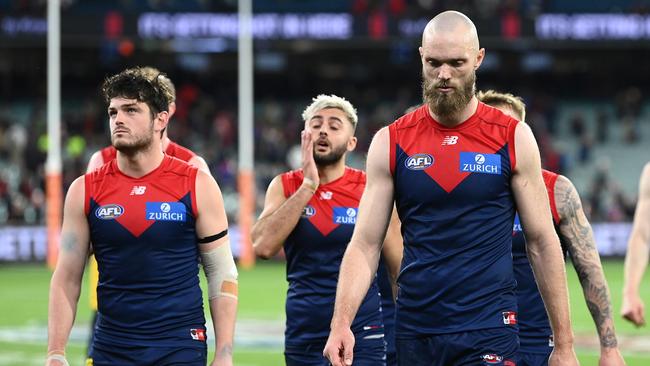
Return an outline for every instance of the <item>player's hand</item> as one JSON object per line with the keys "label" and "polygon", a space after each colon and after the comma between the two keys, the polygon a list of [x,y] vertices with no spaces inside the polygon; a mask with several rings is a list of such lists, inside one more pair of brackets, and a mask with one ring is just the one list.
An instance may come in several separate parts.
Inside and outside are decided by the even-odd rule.
{"label": "player's hand", "polygon": [[307,128],[301,132],[301,143],[302,161],[302,165],[303,173],[304,177],[310,180],[317,186],[319,185],[319,177],[318,172],[315,161],[313,156],[314,142],[310,129]]}
{"label": "player's hand", "polygon": [[352,365],[353,359],[353,350],[355,342],[355,339],[353,334],[349,327],[345,328],[332,329],[323,352],[323,356],[328,359],[332,366],[341,366]]}
{"label": "player's hand", "polygon": [[609,347],[607,348],[602,348],[600,357],[599,362],[599,366],[624,366],[625,362],[618,348],[616,347]]}
{"label": "player's hand", "polygon": [[575,366],[579,365],[575,352],[572,345],[564,346],[560,346],[556,345],[550,355],[548,365],[551,366]]}
{"label": "player's hand", "polygon": [[623,318],[631,322],[638,327],[645,325],[644,310],[644,303],[640,297],[636,294],[634,295],[624,295],[623,299],[623,303],[621,311],[621,314]]}
{"label": "player's hand", "polygon": [[233,364],[232,360],[232,356],[216,356],[215,354],[215,359],[211,362],[210,366],[232,366]]}

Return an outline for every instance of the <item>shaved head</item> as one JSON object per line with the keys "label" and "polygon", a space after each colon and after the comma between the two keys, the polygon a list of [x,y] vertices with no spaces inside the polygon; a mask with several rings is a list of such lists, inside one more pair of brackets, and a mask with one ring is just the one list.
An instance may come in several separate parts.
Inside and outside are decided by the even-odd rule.
{"label": "shaved head", "polygon": [[446,11],[437,15],[428,23],[423,32],[422,41],[423,46],[441,36],[446,38],[453,34],[455,39],[462,42],[462,45],[470,49],[477,51],[479,50],[479,43],[477,31],[473,22],[465,15],[456,11]]}
{"label": "shaved head", "polygon": [[422,44],[419,50],[422,64],[423,86],[423,100],[427,105],[435,118],[449,125],[454,125],[460,121],[466,120],[473,112],[478,104],[475,95],[476,70],[480,67],[486,51],[480,48],[476,27],[468,17],[458,11],[446,11],[437,15],[428,23],[423,32],[422,39]]}

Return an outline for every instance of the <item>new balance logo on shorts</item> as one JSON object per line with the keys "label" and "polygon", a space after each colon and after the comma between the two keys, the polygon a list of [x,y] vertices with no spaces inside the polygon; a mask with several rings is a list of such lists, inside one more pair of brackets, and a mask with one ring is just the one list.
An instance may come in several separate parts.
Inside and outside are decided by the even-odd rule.
{"label": "new balance logo on shorts", "polygon": [[506,312],[502,312],[503,319],[503,323],[506,325],[516,325],[517,323],[516,312],[512,311],[504,311]]}
{"label": "new balance logo on shorts", "polygon": [[193,340],[204,341],[206,340],[205,331],[204,329],[190,329],[190,334]]}

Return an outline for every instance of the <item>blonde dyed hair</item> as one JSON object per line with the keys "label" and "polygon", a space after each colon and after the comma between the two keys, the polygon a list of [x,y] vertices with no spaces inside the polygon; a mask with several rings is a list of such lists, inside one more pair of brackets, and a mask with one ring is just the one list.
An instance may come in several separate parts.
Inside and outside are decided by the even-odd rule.
{"label": "blonde dyed hair", "polygon": [[480,101],[486,104],[496,108],[503,106],[507,106],[511,108],[516,115],[518,116],[520,121],[524,121],[526,112],[525,110],[526,106],[522,98],[509,93],[502,93],[492,90],[484,91],[478,91],[477,97]]}
{"label": "blonde dyed hair", "polygon": [[342,97],[337,96],[333,94],[330,95],[321,94],[312,99],[312,103],[306,107],[302,114],[303,121],[308,122],[320,110],[328,108],[335,108],[344,112],[347,118],[355,130],[358,122],[357,111],[349,101]]}

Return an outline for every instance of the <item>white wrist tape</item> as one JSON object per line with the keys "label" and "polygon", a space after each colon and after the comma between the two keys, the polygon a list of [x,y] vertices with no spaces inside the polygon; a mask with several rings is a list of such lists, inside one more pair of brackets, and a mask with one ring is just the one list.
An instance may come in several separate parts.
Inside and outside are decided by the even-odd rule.
{"label": "white wrist tape", "polygon": [[208,285],[208,296],[210,300],[219,296],[231,297],[236,299],[238,295],[238,286],[237,284],[238,272],[231,252],[229,240],[225,240],[222,244],[211,250],[200,253],[202,262]]}
{"label": "white wrist tape", "polygon": [[46,362],[47,363],[50,361],[58,361],[62,363],[63,365],[68,366],[69,366],[69,364],[64,356],[65,355],[58,354],[54,354],[47,357]]}

